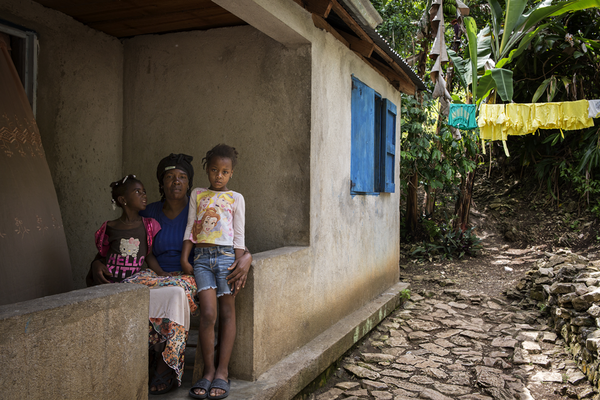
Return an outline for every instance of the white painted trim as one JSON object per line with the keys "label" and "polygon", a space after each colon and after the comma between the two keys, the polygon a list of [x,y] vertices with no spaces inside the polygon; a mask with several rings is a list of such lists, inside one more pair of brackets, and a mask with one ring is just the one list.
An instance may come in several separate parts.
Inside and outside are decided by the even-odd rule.
{"label": "white painted trim", "polygon": [[3,32],[13,36],[16,36],[25,39],[27,39],[27,33],[22,30],[5,25],[3,25],[0,21],[0,32]]}

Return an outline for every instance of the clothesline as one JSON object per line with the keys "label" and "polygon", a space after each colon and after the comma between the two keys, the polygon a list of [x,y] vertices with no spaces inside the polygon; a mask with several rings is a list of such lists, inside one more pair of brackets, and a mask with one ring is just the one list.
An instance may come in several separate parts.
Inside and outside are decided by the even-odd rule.
{"label": "clothesline", "polygon": [[540,129],[554,129],[565,130],[577,130],[594,126],[593,118],[600,116],[600,100],[580,100],[569,102],[532,103],[481,104],[476,124],[475,125],[476,104],[451,104],[449,112],[449,125],[461,129],[473,129],[479,127],[482,141],[487,140],[502,140],[505,153],[509,157],[506,140],[509,135],[524,135],[533,133]]}

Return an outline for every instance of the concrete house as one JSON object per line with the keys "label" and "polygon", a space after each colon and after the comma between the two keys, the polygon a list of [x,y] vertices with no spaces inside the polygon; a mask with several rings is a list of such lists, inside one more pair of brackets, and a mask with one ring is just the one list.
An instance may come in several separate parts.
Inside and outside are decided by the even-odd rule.
{"label": "concrete house", "polygon": [[[85,348],[79,350],[87,371],[77,382],[81,386],[94,387],[96,397],[120,390],[123,398],[144,397],[146,389],[143,360],[148,323],[142,315],[148,297],[146,288],[85,288],[84,279],[94,252],[93,234],[103,221],[119,216],[111,209],[109,183],[126,174],[135,173],[145,184],[150,202],[160,199],[155,178],[156,162],[173,151],[194,155],[195,187],[207,183],[200,164],[207,149],[220,142],[235,146],[241,154],[230,188],[243,194],[246,200],[246,244],[255,257],[248,284],[237,298],[238,333],[230,370],[233,378],[254,382],[281,365],[344,321],[380,301],[362,325],[352,325],[320,359],[302,361],[312,366],[296,375],[294,389],[272,388],[273,398],[290,398],[392,310],[395,296],[398,291],[399,231],[399,148],[401,92],[411,94],[426,87],[374,29],[381,19],[368,0],[156,0],[136,1],[0,0],[0,33],[29,32],[34,48],[32,102],[62,215],[75,291],[48,297],[43,305],[22,303],[16,312],[7,305],[0,308],[0,333],[19,328],[18,323],[72,307],[73,327],[58,320],[56,330],[77,330],[76,314],[89,326],[100,325],[99,315],[85,308],[86,302],[110,308],[101,318],[135,313],[124,299],[140,308],[142,317],[131,317],[131,323],[142,328],[128,332],[107,331],[109,327],[87,332],[102,348],[103,358],[90,363]],[[142,373],[121,373],[110,354],[116,350],[107,337],[127,337],[127,351],[135,347],[140,353],[126,362],[140,364]],[[49,379],[22,366],[17,373],[24,379]],[[121,382],[107,388],[95,382],[109,376]],[[0,382],[2,393],[14,392],[16,383]],[[36,369],[51,362],[40,355]]]}

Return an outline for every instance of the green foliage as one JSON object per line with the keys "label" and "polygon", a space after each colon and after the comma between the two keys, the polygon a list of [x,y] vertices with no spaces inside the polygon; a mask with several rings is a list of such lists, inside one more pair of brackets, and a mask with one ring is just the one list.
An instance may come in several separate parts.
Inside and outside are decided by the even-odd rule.
{"label": "green foliage", "polygon": [[[581,200],[589,205],[591,211],[596,217],[600,217],[600,181],[593,178],[600,176],[600,147],[598,134],[598,130],[593,128],[588,130],[583,134],[581,142],[572,144],[577,146],[572,156],[564,159],[558,166],[560,173],[560,178],[569,183],[574,192],[578,194]],[[578,226],[573,224],[570,228],[577,230]]]}
{"label": "green foliage", "polygon": [[402,118],[401,161],[401,177],[402,193],[406,195],[407,189],[408,177],[418,171],[420,180],[426,191],[441,189],[449,191],[455,190],[460,182],[460,177],[474,170],[477,165],[466,155],[475,155],[477,151],[477,137],[475,133],[464,132],[463,138],[456,142],[445,123],[440,130],[439,136],[435,131],[436,116],[435,101],[431,100],[430,95],[426,93],[422,106],[413,96],[403,96],[401,112]]}
{"label": "green foliage", "polygon": [[[474,17],[465,17],[465,23],[468,39],[468,55],[471,60],[473,77],[477,76],[475,70],[485,72],[481,82],[482,88],[477,89],[477,79],[472,78],[472,93],[478,97],[480,101],[494,89],[499,93],[503,101],[512,101],[514,83],[511,70],[501,69],[516,60],[530,64],[528,57],[521,57],[525,50],[541,41],[547,45],[553,46],[554,42],[562,37],[558,36],[548,40],[551,36],[542,34],[547,27],[542,21],[569,13],[586,9],[594,14],[600,6],[600,0],[569,0],[553,5],[551,0],[536,2],[526,13],[527,0],[506,0],[503,8],[498,0],[488,0],[491,13],[491,28],[489,46],[490,51],[488,55],[483,54],[482,47],[487,48],[488,44],[481,43],[476,36],[477,28]],[[537,101],[545,89],[550,88],[549,98],[553,98],[556,90],[556,77],[543,76],[543,82],[534,92],[534,97]],[[583,56],[589,48],[600,45],[594,41],[577,38],[579,42],[583,41],[581,52],[574,50],[567,53],[569,57],[577,58]],[[488,63],[496,65],[492,68],[482,71],[482,66]],[[565,85],[568,85],[568,79],[564,79]]]}
{"label": "green foliage", "polygon": [[373,5],[385,21],[377,27],[380,34],[387,39],[390,44],[403,58],[407,58],[421,51],[421,43],[415,40],[418,29],[418,25],[414,23],[420,19],[427,6],[427,1],[397,0],[371,0]]}
{"label": "green foliage", "polygon": [[600,77],[600,11],[595,8],[557,17],[552,19],[538,29],[527,50],[529,57],[518,57],[512,64],[515,92],[514,101],[519,102],[556,101],[567,101],[585,98],[592,99],[600,97],[600,87],[596,83]]}
{"label": "green foliage", "polygon": [[464,21],[468,39],[468,44],[469,58],[471,62],[471,77],[472,93],[476,96],[478,92],[477,89],[477,81],[478,83],[477,74],[478,65],[477,54],[478,47],[477,38],[477,28],[474,18],[466,17]]}
{"label": "green foliage", "polygon": [[478,255],[482,248],[481,241],[473,232],[473,227],[463,232],[452,229],[452,221],[439,221],[435,222],[430,220],[424,222],[430,235],[429,240],[424,241],[418,245],[414,246],[411,252],[411,256],[418,259],[427,259],[440,258],[444,259],[461,258],[466,255],[473,256]]}
{"label": "green foliage", "polygon": [[540,189],[545,191],[556,201],[557,207],[560,203],[561,191],[571,194],[576,194],[579,198],[580,204],[587,208],[598,217],[600,217],[600,165],[600,131],[597,126],[600,120],[596,120],[596,127],[592,127],[585,130],[564,132],[564,136],[557,130],[540,131],[539,134],[512,138],[509,142],[509,147],[515,163],[528,168],[540,184]]}
{"label": "green foliage", "polygon": [[400,291],[400,298],[404,301],[406,301],[410,299],[411,297],[411,293],[410,289],[404,289]]}
{"label": "green foliage", "polygon": [[[465,102],[470,89],[480,99],[495,95],[495,102],[513,102],[560,101],[600,98],[600,18],[600,0],[567,0],[563,1],[537,0],[473,0],[467,3],[471,13],[465,20],[466,33],[457,51],[449,51],[455,78],[449,89],[455,103]],[[438,118],[436,103],[426,93],[422,102],[405,95],[402,100],[402,125],[400,182],[402,196],[406,196],[408,177],[418,174],[419,186],[445,200],[456,199],[461,179],[476,168],[478,131],[462,131],[462,139],[454,140],[443,118]],[[549,198],[560,204],[562,190],[578,194],[580,203],[600,217],[600,134],[596,128],[582,131],[539,131],[534,135],[511,136],[507,142],[511,157],[506,162],[516,164],[513,169],[535,177],[539,182],[539,189],[547,192]],[[385,20],[378,30],[401,56],[409,60],[418,58],[420,52],[432,46],[432,37],[416,40],[419,30],[427,19],[431,1],[389,0],[371,0]],[[414,256],[422,258],[460,256],[459,243],[471,240],[471,231],[453,234],[447,219],[434,215],[421,220],[420,233],[428,238],[413,250]],[[446,41],[451,44],[454,31],[446,18]],[[446,7],[447,18],[452,10]],[[426,74],[426,84],[431,85]]]}

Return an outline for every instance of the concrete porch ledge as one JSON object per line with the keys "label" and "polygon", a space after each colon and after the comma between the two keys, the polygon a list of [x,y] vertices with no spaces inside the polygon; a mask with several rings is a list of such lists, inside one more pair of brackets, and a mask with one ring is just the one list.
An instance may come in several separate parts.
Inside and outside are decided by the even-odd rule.
{"label": "concrete porch ledge", "polygon": [[[228,399],[235,400],[270,400],[283,400],[292,398],[317,377],[394,310],[401,302],[400,292],[410,287],[408,283],[399,282],[372,301],[360,309],[340,321],[308,343],[276,364],[263,374],[254,382],[238,380],[232,380],[232,386],[231,393]],[[164,400],[187,399],[188,387],[182,387],[176,391],[163,396]]]}
{"label": "concrete porch ledge", "polygon": [[125,284],[109,284],[7,305],[0,306],[0,363],[2,370],[0,381],[0,398],[5,399],[99,399],[139,399],[147,397],[148,361],[148,317],[149,289],[143,285]]}

